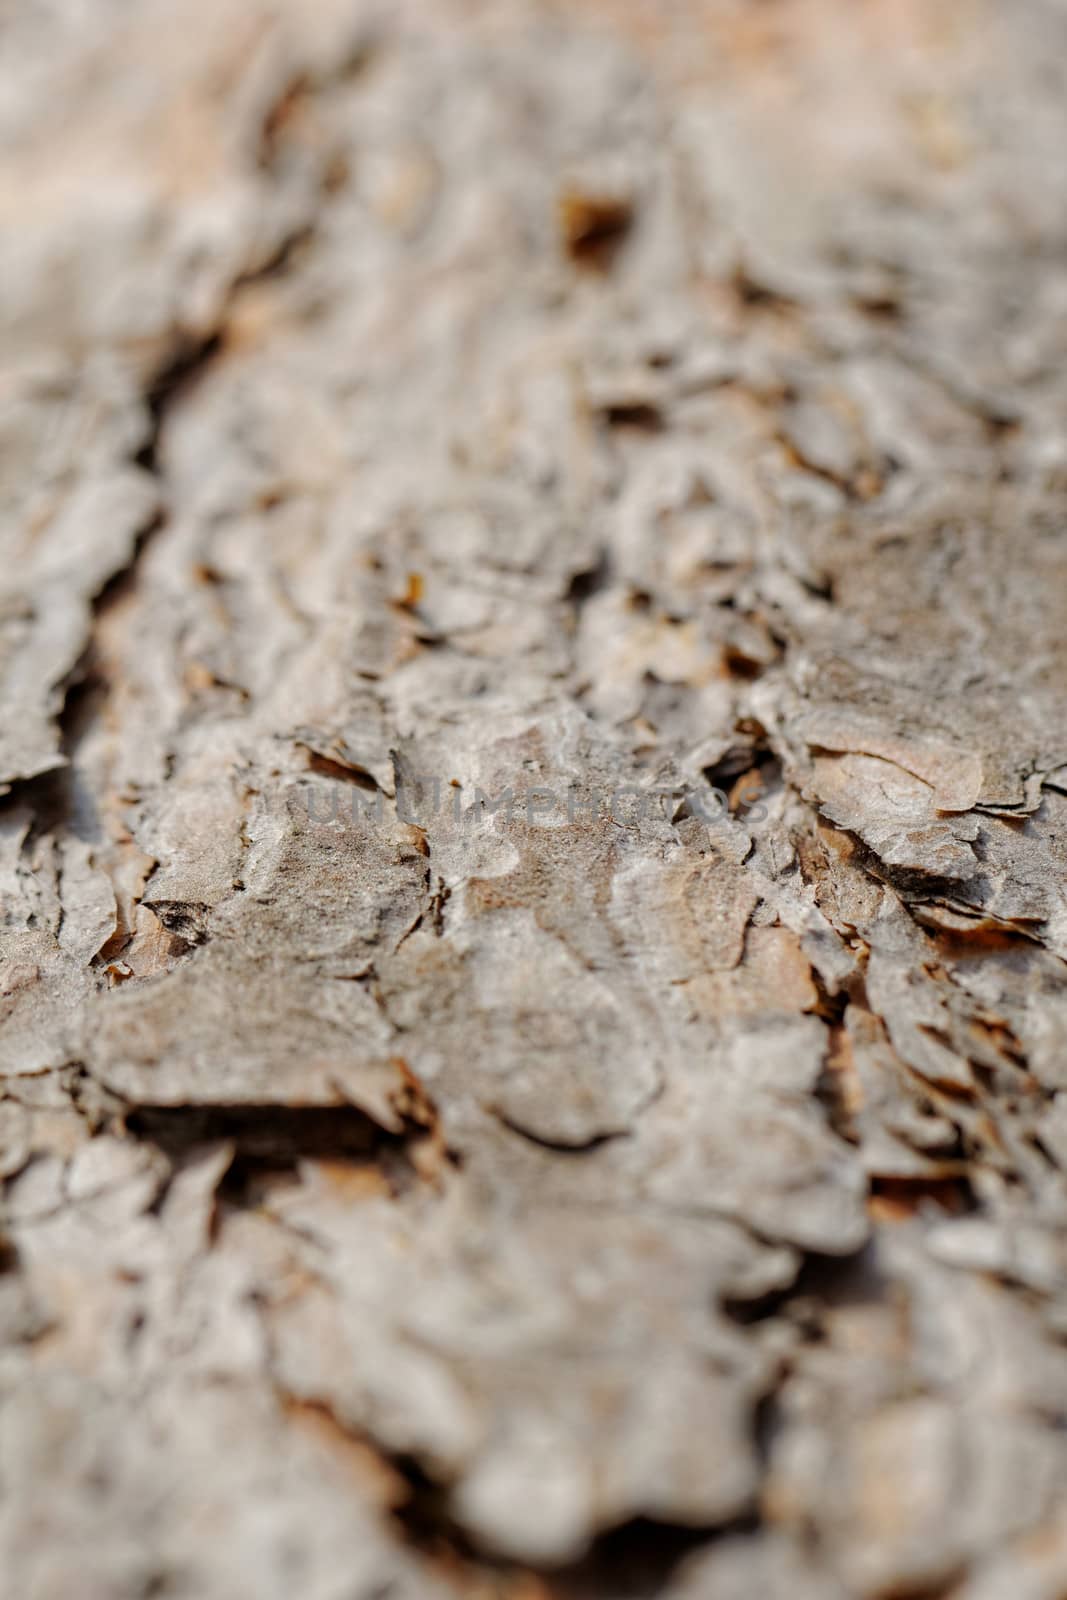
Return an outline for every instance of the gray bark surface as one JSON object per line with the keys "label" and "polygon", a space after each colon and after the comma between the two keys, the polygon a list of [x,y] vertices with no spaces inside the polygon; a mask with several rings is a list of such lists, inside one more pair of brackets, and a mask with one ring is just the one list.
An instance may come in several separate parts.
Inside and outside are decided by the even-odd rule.
{"label": "gray bark surface", "polygon": [[55,0],[0,15],[0,1588],[21,1600],[491,1600],[1063,1600],[1067,1576],[1067,9],[1052,0],[405,1],[395,4]]}

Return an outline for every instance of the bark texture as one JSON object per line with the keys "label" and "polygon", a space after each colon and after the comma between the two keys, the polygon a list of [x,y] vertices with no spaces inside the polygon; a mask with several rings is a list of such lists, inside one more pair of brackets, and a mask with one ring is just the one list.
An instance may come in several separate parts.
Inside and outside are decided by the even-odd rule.
{"label": "bark texture", "polygon": [[1054,0],[416,0],[355,9],[347,0],[56,0],[8,7],[0,21],[0,897],[0,1572],[19,1600],[638,1600],[1063,1600],[1067,1572],[1067,10]]}

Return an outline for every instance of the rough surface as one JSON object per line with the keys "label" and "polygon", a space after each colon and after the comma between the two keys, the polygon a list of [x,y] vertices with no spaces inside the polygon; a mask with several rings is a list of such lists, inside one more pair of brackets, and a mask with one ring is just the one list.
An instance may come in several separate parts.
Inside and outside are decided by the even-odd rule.
{"label": "rough surface", "polygon": [[402,1600],[751,1600],[1059,1600],[1067,1586],[1067,13],[1055,0],[586,0],[421,0],[387,4],[51,0],[0,17],[0,938],[0,1571],[19,1600]]}

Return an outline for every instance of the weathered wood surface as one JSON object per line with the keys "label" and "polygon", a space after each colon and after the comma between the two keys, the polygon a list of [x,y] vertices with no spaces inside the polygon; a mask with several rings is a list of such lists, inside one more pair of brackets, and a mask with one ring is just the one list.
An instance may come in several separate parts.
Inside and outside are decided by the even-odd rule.
{"label": "weathered wood surface", "polygon": [[19,1600],[561,1598],[1058,1600],[1067,1590],[1067,273],[1067,10],[1049,0],[736,0],[382,4],[15,3],[0,18],[0,324],[2,1009],[0,1013],[0,1585]]}

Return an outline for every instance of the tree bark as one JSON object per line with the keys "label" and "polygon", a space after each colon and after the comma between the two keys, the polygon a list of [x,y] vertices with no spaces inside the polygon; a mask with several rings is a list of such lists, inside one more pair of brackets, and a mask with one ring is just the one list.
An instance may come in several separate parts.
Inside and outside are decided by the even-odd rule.
{"label": "tree bark", "polygon": [[0,1568],[20,1598],[652,1600],[1055,1597],[1067,1589],[1067,644],[1067,321],[1067,12],[1052,0],[701,0],[652,6],[640,0],[408,0],[392,5],[98,2],[15,8],[0,25],[3,602],[0,606]]}

